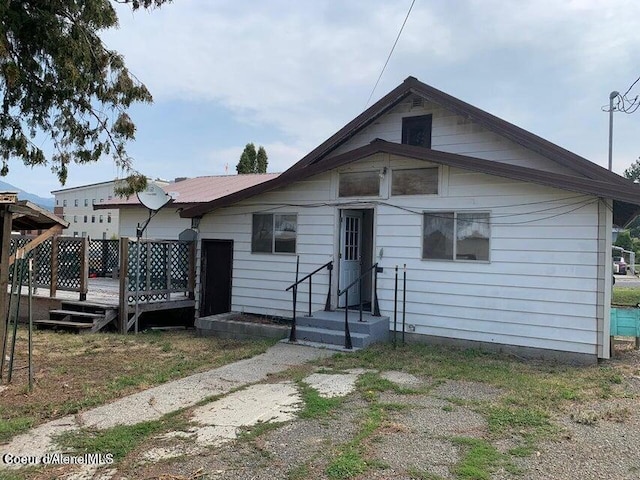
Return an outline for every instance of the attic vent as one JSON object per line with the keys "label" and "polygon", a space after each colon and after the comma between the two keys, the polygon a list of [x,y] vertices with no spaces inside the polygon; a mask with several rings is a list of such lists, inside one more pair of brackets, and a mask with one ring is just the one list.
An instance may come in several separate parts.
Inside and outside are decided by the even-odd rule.
{"label": "attic vent", "polygon": [[414,96],[412,99],[411,106],[411,108],[416,108],[425,106],[424,105],[424,99],[421,97]]}

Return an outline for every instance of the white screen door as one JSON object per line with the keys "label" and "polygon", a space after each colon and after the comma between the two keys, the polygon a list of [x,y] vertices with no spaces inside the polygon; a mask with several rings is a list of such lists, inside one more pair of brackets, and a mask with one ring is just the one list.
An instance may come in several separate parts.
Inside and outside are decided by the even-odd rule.
{"label": "white screen door", "polygon": [[[340,289],[342,289],[358,278],[360,274],[362,242],[362,226],[363,212],[348,210],[342,210],[341,225],[340,275],[339,279]],[[360,303],[358,283],[349,289],[349,307]],[[346,293],[339,297],[339,307],[345,307]]]}

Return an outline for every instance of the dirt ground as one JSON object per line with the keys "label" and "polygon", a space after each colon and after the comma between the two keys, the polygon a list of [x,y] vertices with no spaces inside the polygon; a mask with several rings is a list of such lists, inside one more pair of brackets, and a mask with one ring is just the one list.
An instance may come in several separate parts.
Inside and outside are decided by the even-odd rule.
{"label": "dirt ground", "polygon": [[[637,479],[640,474],[640,352],[628,349],[613,360],[591,367],[571,368],[557,365],[495,358],[475,352],[443,353],[419,348],[397,353],[386,346],[352,355],[341,355],[269,380],[270,391],[291,390],[301,395],[297,414],[292,420],[262,421],[251,426],[234,428],[239,438],[225,438],[202,444],[198,432],[204,427],[198,409],[222,412],[215,426],[231,428],[232,410],[243,401],[230,398],[223,404],[202,405],[181,413],[180,427],[156,434],[137,445],[117,465],[84,472],[64,467],[25,474],[25,478],[89,478],[189,480],[202,479],[429,479],[507,479]],[[351,389],[330,400],[308,395],[308,387],[315,374],[328,378],[324,385],[337,385],[348,376],[357,378]],[[290,400],[281,410],[289,412],[293,405]]]}

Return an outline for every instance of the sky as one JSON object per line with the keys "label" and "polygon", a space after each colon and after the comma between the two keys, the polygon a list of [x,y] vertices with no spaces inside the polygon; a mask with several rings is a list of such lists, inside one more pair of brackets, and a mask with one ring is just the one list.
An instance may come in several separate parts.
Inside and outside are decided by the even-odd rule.
{"label": "sky", "polygon": [[[135,105],[129,112],[137,127],[136,140],[127,145],[136,169],[151,178],[167,179],[233,173],[246,142],[264,146],[269,156],[269,172],[282,172],[368,107],[367,102],[409,8],[412,0],[242,0],[177,0],[157,10],[132,12],[119,4],[120,28],[103,32],[105,45],[123,54],[129,70],[148,87],[155,99],[152,105]],[[633,0],[518,0],[416,0],[400,39],[374,93],[371,104],[411,76],[606,167],[608,163],[608,113],[602,111],[612,91],[625,92],[640,75],[639,20],[640,2]],[[48,197],[52,190],[111,180],[120,174],[108,157],[93,165],[70,165],[67,183],[63,188],[48,167],[25,168],[19,161],[10,161],[10,172],[3,180],[29,192]],[[640,156],[640,110],[634,114],[614,113],[613,170],[620,174]],[[640,81],[628,95],[640,95]]]}

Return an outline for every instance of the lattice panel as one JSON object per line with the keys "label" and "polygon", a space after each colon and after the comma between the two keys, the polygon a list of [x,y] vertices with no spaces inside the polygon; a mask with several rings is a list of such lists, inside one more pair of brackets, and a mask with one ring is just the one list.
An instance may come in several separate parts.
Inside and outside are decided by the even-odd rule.
{"label": "lattice panel", "polygon": [[82,248],[82,239],[78,239],[80,240],[59,238],[58,249],[58,278],[57,285],[59,289],[80,289],[81,268]]}
{"label": "lattice panel", "polygon": [[52,240],[48,239],[29,253],[33,254],[34,262],[34,283],[40,287],[46,287],[50,286],[52,277],[51,262]]}
{"label": "lattice panel", "polygon": [[170,258],[171,288],[179,290],[182,289],[186,290],[188,287],[189,267],[190,247],[190,243],[175,243],[171,245]]}
{"label": "lattice panel", "polygon": [[100,276],[106,276],[111,275],[113,271],[117,269],[119,265],[119,240],[99,240],[91,240],[89,244],[89,273],[90,275],[94,274]]}
{"label": "lattice panel", "polygon": [[141,242],[140,249],[140,273],[136,274],[137,250],[137,242],[129,240],[128,253],[128,289],[130,293],[128,297],[128,303],[135,303],[136,278],[138,278],[139,302],[149,302],[169,300],[171,293],[186,291],[189,284],[189,274],[190,242],[160,241],[151,241]]}

